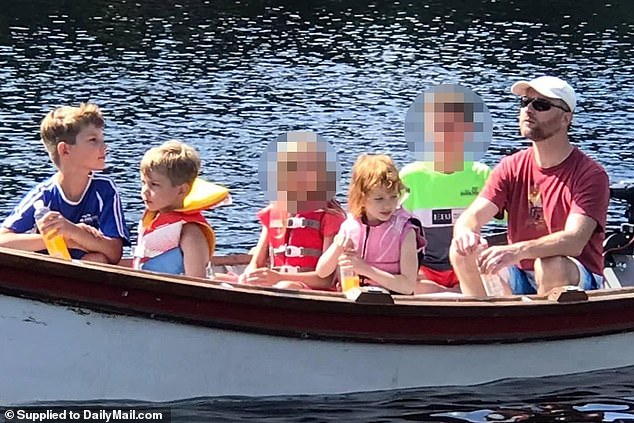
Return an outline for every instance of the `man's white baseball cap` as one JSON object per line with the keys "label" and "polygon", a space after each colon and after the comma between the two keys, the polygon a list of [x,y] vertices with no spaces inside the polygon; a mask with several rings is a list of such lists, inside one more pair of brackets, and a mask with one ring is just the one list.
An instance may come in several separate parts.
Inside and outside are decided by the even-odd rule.
{"label": "man's white baseball cap", "polygon": [[511,92],[519,96],[525,96],[528,88],[532,88],[544,96],[551,98],[560,99],[567,104],[571,111],[574,111],[576,107],[576,95],[573,88],[566,82],[559,78],[551,76],[542,76],[529,81],[519,81],[513,84],[511,88]]}

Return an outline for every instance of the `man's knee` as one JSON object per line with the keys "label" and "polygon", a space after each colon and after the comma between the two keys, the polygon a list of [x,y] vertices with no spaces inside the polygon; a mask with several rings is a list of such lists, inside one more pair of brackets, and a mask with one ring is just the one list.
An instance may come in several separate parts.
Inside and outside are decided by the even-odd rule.
{"label": "man's knee", "polygon": [[554,257],[540,258],[536,259],[534,263],[535,276],[538,283],[539,284],[547,283],[548,285],[552,284],[553,286],[564,285],[577,285],[580,277],[578,268],[571,260],[563,256],[552,256]]}
{"label": "man's knee", "polygon": [[455,268],[459,268],[463,266],[467,263],[475,262],[475,254],[463,255],[459,254],[455,248],[452,244],[449,250],[449,258],[451,265]]}

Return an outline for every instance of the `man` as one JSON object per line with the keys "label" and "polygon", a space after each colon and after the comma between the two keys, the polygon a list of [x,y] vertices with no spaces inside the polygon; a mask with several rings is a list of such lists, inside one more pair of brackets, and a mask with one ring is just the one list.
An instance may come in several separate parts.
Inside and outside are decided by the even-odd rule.
{"label": "man", "polygon": [[[506,293],[523,294],[545,294],[557,286],[577,285],[586,290],[600,288],[603,284],[602,243],[604,236],[609,195],[608,176],[603,168],[570,143],[568,132],[576,105],[576,96],[572,87],[560,78],[544,76],[532,80],[516,82],[511,89],[512,93],[521,96],[519,122],[521,134],[532,141],[532,146],[502,160],[494,170],[480,195],[455,223],[450,259],[459,278],[462,293],[472,296],[486,296],[482,276],[498,276],[503,281]],[[480,230],[493,216],[502,211],[508,212],[508,245],[483,248]]]}
{"label": "man", "polygon": [[[433,147],[432,160],[416,161],[405,166],[399,174],[410,192],[403,202],[403,207],[414,214],[422,223],[428,243],[420,270],[422,278],[417,285],[415,294],[459,290],[459,281],[452,268],[449,259],[449,249],[452,238],[452,228],[455,221],[477,196],[491,172],[487,165],[473,160],[474,151],[465,151],[465,144],[480,136],[485,142],[477,145],[483,155],[492,133],[483,130],[487,125],[475,122],[476,111],[481,112],[477,118],[490,121],[490,115],[481,99],[472,91],[457,85],[440,85],[415,100],[405,118],[423,125],[423,140],[417,139],[418,144],[422,141]],[[416,103],[424,99],[422,106]],[[422,112],[423,117],[414,115]],[[467,150],[473,148],[473,141]]]}

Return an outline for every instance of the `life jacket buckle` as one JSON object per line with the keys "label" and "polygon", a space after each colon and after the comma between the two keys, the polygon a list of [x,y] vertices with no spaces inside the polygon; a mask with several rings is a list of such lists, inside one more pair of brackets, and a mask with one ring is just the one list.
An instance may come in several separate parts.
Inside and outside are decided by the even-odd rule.
{"label": "life jacket buckle", "polygon": [[303,257],[304,255],[304,247],[300,247],[289,245],[287,245],[285,249],[285,256],[288,257]]}
{"label": "life jacket buckle", "polygon": [[311,228],[319,230],[321,225],[319,221],[309,219],[305,217],[300,217],[294,216],[287,219],[287,229],[307,228]]}
{"label": "life jacket buckle", "polygon": [[305,225],[306,219],[303,217],[289,217],[287,221],[287,228],[291,229],[302,228],[306,227],[306,223]]}

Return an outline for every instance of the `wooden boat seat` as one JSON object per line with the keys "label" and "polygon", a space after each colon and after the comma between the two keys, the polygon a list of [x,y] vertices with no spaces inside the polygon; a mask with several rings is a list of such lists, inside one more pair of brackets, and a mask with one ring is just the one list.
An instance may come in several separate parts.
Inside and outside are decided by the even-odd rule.
{"label": "wooden boat seat", "polygon": [[237,255],[219,256],[215,256],[210,259],[210,264],[215,274],[220,273],[224,273],[240,275],[244,270],[250,261],[252,256],[248,254],[235,254]]}

